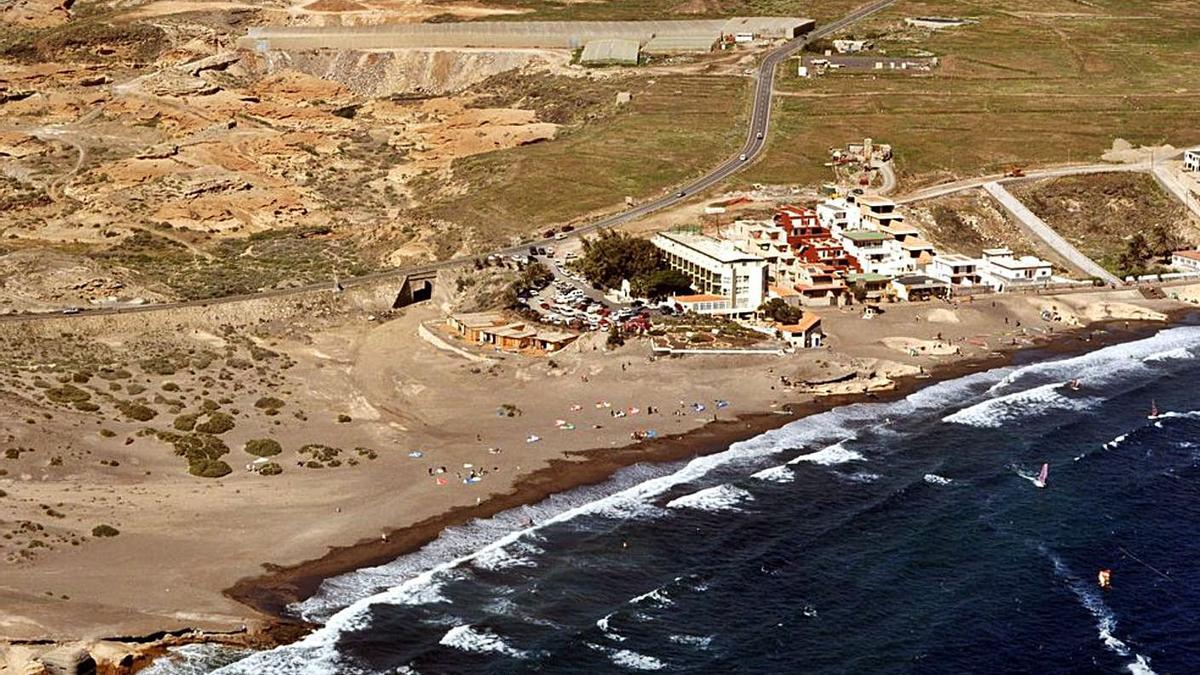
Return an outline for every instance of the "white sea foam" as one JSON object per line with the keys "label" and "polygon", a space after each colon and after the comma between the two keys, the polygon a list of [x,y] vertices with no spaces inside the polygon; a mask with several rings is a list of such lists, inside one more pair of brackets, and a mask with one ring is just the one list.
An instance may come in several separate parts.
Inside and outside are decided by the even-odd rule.
{"label": "white sea foam", "polygon": [[681,634],[673,634],[668,637],[668,640],[674,643],[690,646],[702,650],[707,650],[711,644],[713,636],[701,636]]}
{"label": "white sea foam", "polygon": [[621,643],[627,639],[612,629],[610,623],[614,613],[609,613],[597,621],[596,625],[607,638]]}
{"label": "white sea foam", "polygon": [[781,465],[768,468],[755,473],[751,477],[755,479],[781,483],[789,483],[794,481],[795,476],[792,470],[785,465]]}
{"label": "white sea foam", "polygon": [[860,471],[852,473],[837,473],[836,475],[840,478],[849,482],[856,483],[871,483],[881,478],[881,474],[864,471]]}
{"label": "white sea foam", "polygon": [[985,428],[999,427],[1010,421],[1023,417],[1059,410],[1082,410],[1100,403],[1100,399],[1085,397],[1081,398],[1065,396],[1061,390],[1062,383],[1050,383],[1027,390],[1012,393],[986,400],[958,411],[943,418],[942,422]]}
{"label": "white sea foam", "polygon": [[1194,356],[1188,347],[1179,347],[1150,354],[1140,359],[1144,362],[1152,362],[1192,358]]}
{"label": "white sea foam", "polygon": [[656,607],[668,607],[675,603],[664,594],[664,588],[660,587],[635,597],[629,600],[629,604],[636,605],[646,603]]}
{"label": "white sea foam", "polygon": [[667,503],[668,508],[688,508],[706,511],[721,511],[736,510],[738,505],[744,502],[753,500],[752,495],[746,490],[727,484],[722,484],[679,497]]}
{"label": "white sea foam", "polygon": [[514,648],[507,644],[497,635],[485,629],[479,629],[467,624],[452,628],[438,641],[442,645],[452,647],[461,651],[479,653],[493,653],[520,659],[525,659],[531,656],[530,652]]}
{"label": "white sea foam", "polygon": [[529,558],[508,552],[507,547],[497,547],[480,553],[472,559],[472,564],[482,569],[493,571],[523,567],[529,568],[536,567],[537,563]]}
{"label": "white sea foam", "polygon": [[801,462],[808,462],[826,466],[831,466],[854,461],[864,461],[863,456],[858,452],[845,448],[842,441],[832,445],[828,446],[819,451],[799,456],[789,461],[788,464],[797,464]]}
{"label": "white sea foam", "polygon": [[925,482],[933,485],[937,485],[941,486],[950,485],[954,480],[934,474],[925,474],[924,479]]}
{"label": "white sea foam", "polygon": [[654,657],[642,654],[626,649],[614,648],[588,643],[591,648],[605,653],[613,664],[619,667],[634,670],[652,671],[664,669],[667,665],[662,661]]}
{"label": "white sea foam", "polygon": [[1056,575],[1063,580],[1082,605],[1095,619],[1099,637],[1109,650],[1122,657],[1134,656],[1134,661],[1127,665],[1127,669],[1136,675],[1155,675],[1149,664],[1149,659],[1139,654],[1133,653],[1126,644],[1115,635],[1117,624],[1116,617],[1093,586],[1078,577],[1055,552],[1040,543],[1037,549],[1051,561]]}

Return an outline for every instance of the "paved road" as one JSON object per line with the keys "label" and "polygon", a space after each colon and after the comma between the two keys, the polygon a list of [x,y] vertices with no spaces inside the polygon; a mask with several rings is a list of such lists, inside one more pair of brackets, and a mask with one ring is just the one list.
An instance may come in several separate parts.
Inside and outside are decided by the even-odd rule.
{"label": "paved road", "polygon": [[[830,35],[894,3],[897,0],[875,0],[830,23],[822,25],[805,35],[791,40],[769,52],[758,68],[750,124],[745,142],[738,153],[699,178],[674,190],[670,194],[578,227],[570,236],[575,237],[596,230],[618,226],[680,203],[693,195],[721,182],[741,169],[763,151],[768,134],[775,74],[779,65],[810,42]],[[129,308],[111,308],[89,309],[81,314],[89,316],[123,313],[159,311],[182,307],[232,303],[252,299],[288,296],[333,287],[330,283],[308,285],[219,298],[209,300],[147,305]],[[341,280],[341,287],[346,288],[378,281],[382,279],[424,274],[468,263],[489,253],[474,255],[420,266],[399,268]],[[490,254],[505,255],[527,252],[529,246],[554,245],[555,241],[545,239],[490,252]],[[0,321],[19,321],[62,318],[60,313],[0,315]]]}
{"label": "paved road", "polygon": [[1098,264],[1083,254],[1051,228],[997,182],[987,182],[982,187],[1014,217],[1033,234],[1042,240],[1070,263],[1088,275],[1102,279],[1107,283],[1121,284],[1121,281]]}
{"label": "paved road", "polygon": [[909,203],[948,195],[967,190],[980,188],[989,183],[1002,183],[1014,181],[1088,174],[1122,172],[1149,172],[1151,168],[1148,162],[1126,164],[1097,164],[1068,166],[1028,171],[1022,178],[1011,178],[1000,174],[971,178],[922,189],[896,199],[896,203]]}
{"label": "paved road", "polygon": [[1160,186],[1182,204],[1196,216],[1200,218],[1200,199],[1193,195],[1190,187],[1180,182],[1177,176],[1168,168],[1156,162],[1150,172]]}

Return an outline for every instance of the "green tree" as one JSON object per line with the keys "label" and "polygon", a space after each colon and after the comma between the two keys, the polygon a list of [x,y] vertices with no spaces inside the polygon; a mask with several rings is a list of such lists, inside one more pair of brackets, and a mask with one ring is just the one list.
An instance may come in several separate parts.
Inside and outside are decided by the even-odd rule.
{"label": "green tree", "polygon": [[674,295],[687,293],[691,288],[691,279],[684,273],[671,269],[660,269],[643,275],[638,276],[631,280],[631,291],[635,296],[653,299],[659,299]]}
{"label": "green tree", "polygon": [[583,255],[575,262],[575,267],[590,282],[604,288],[618,287],[623,279],[633,280],[667,268],[657,248],[648,240],[609,230],[602,230],[595,239],[583,238]]}
{"label": "green tree", "polygon": [[620,328],[616,322],[613,322],[610,329],[606,344],[610,348],[615,348],[624,345],[624,339]]}
{"label": "green tree", "polygon": [[760,315],[782,324],[794,324],[802,318],[803,314],[803,310],[798,307],[794,307],[788,304],[782,298],[772,298],[761,305],[758,309]]}

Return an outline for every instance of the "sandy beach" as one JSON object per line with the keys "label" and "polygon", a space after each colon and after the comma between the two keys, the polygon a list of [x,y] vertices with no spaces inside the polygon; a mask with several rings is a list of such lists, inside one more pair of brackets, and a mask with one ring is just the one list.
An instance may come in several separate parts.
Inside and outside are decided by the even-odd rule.
{"label": "sandy beach", "polygon": [[[1022,348],[1085,351],[1159,329],[1187,306],[1124,289],[1055,296],[987,296],[968,303],[887,304],[882,314],[866,321],[859,306],[821,312],[830,347],[783,356],[697,356],[655,359],[642,339],[606,352],[602,335],[587,336],[549,359],[479,353],[486,361],[465,358],[418,337],[420,326],[436,326],[443,309],[436,303],[414,306],[383,322],[354,311],[290,317],[279,339],[261,343],[290,365],[279,372],[255,371],[229,399],[239,426],[224,435],[235,472],[214,481],[189,476],[158,440],[136,435],[142,424],[105,420],[119,444],[79,430],[102,422],[60,414],[37,436],[15,423],[6,426],[18,445],[47,441],[52,431],[73,430],[91,460],[57,467],[23,454],[0,481],[18,515],[32,522],[51,503],[65,524],[113,523],[121,536],[58,547],[8,565],[0,592],[0,634],[20,646],[7,649],[10,663],[37,651],[36,640],[94,642],[178,630],[177,642],[206,637],[265,644],[298,636],[280,614],[287,604],[312,594],[324,578],[389,560],[433,540],[443,528],[530,502],[579,485],[601,482],[621,467],[644,461],[671,461],[716,451],[805,414],[869,397],[898,397],[931,381],[1003,364]],[[276,457],[284,473],[269,477],[246,469],[254,457],[241,452],[243,442],[269,433],[288,450]],[[313,442],[344,449],[339,465],[311,468],[295,448]],[[232,340],[183,323],[159,339],[217,345]],[[279,415],[259,416],[254,399],[272,391],[285,402]],[[138,342],[125,335],[92,335],[111,349],[128,349]],[[145,377],[150,387],[167,378],[188,391],[184,372],[164,378]],[[651,430],[658,439],[633,444],[630,433]],[[119,467],[96,466],[96,455],[119,461]]]}

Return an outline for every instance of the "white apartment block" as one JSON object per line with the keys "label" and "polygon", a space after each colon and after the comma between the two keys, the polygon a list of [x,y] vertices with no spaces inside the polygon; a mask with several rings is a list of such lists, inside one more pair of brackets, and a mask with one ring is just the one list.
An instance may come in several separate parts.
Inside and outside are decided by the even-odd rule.
{"label": "white apartment block", "polygon": [[836,235],[848,230],[856,230],[861,228],[861,218],[858,208],[843,198],[828,200],[817,205],[816,210],[820,224]]}
{"label": "white apartment block", "polygon": [[1185,250],[1183,251],[1177,251],[1172,254],[1171,263],[1172,267],[1182,272],[1200,273],[1200,251],[1196,250]]}
{"label": "white apartment block", "polygon": [[1050,262],[1031,256],[1015,257],[1010,249],[1004,248],[984,249],[982,253],[980,269],[982,281],[997,290],[1002,291],[1015,286],[1052,282],[1052,266]]}
{"label": "white apartment block", "polygon": [[768,261],[758,255],[744,251],[732,242],[692,233],[667,232],[655,235],[651,241],[660,250],[671,267],[687,275],[692,281],[693,288],[700,294],[718,296],[728,300],[721,309],[724,314],[747,314],[756,311],[766,298]]}
{"label": "white apartment block", "polygon": [[855,200],[859,210],[859,214],[862,228],[881,230],[903,222],[904,216],[897,211],[897,206],[893,200],[884,197],[874,196],[860,196]]}
{"label": "white apartment block", "polygon": [[958,254],[945,254],[935,257],[926,269],[926,274],[931,277],[954,285],[971,286],[981,283],[982,279],[980,272],[981,260]]}
{"label": "white apartment block", "polygon": [[1194,172],[1200,172],[1200,147],[1188,150],[1186,150],[1184,154],[1183,165],[1185,171]]}
{"label": "white apartment block", "polygon": [[765,259],[768,265],[768,278],[773,284],[790,285],[797,282],[798,258],[788,242],[787,231],[772,220],[736,220],[726,234],[739,249]]}

